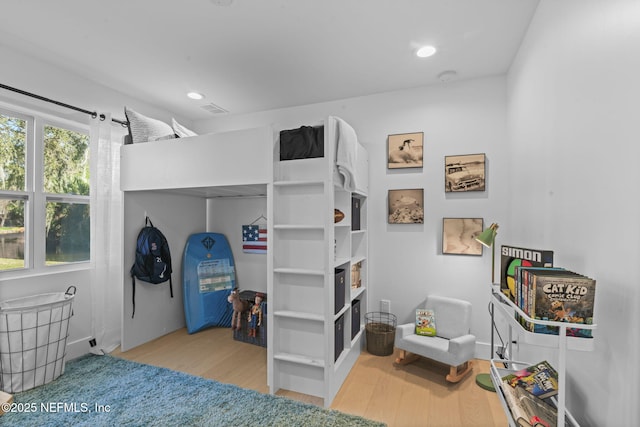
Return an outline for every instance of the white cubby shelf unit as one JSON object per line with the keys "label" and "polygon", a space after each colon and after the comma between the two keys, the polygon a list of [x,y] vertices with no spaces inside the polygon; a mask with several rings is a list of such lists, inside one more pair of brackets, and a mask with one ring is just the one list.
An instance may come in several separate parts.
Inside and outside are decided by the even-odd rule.
{"label": "white cubby shelf unit", "polygon": [[[268,216],[272,222],[273,234],[270,238],[269,275],[268,290],[270,302],[268,317],[273,333],[268,336],[268,382],[271,394],[283,389],[323,398],[324,407],[329,407],[363,348],[364,318],[359,318],[352,323],[352,301],[360,300],[358,316],[366,310],[366,271],[367,243],[366,230],[351,231],[351,196],[366,200],[366,152],[360,145],[358,155],[364,158],[361,181],[363,186],[354,193],[342,189],[335,173],[335,150],[336,124],[329,118],[324,123],[324,157],[281,161],[274,158],[274,180],[269,201]],[[361,287],[352,290],[350,280],[351,264],[361,262]],[[335,273],[337,268],[345,269],[346,282],[342,298],[336,294]],[[340,222],[334,224],[334,208],[346,214]],[[366,209],[361,209],[361,224],[366,225]],[[351,331],[353,324],[361,326],[353,338]],[[336,310],[336,298],[345,304]]]}

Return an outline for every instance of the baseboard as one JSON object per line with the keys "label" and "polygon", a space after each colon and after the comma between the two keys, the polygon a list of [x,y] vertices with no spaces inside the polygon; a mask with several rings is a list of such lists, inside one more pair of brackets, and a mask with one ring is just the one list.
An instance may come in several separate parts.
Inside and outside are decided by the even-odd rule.
{"label": "baseboard", "polygon": [[485,360],[489,360],[496,357],[495,355],[491,357],[490,357],[491,351],[491,344],[489,343],[482,343],[476,342],[475,349],[475,355],[474,355],[476,359]]}
{"label": "baseboard", "polygon": [[75,359],[84,355],[90,353],[91,347],[89,341],[93,338],[89,336],[84,338],[83,338],[67,343],[67,350],[65,359],[66,361]]}

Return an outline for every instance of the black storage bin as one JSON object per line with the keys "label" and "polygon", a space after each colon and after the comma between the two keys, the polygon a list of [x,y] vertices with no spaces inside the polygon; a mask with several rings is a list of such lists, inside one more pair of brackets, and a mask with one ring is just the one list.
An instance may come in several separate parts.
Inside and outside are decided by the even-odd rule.
{"label": "black storage bin", "polygon": [[344,348],[344,315],[342,315],[335,321],[335,330],[334,361],[336,361],[342,352]]}
{"label": "black storage bin", "polygon": [[335,269],[335,281],[334,310],[334,314],[336,314],[344,307],[345,303],[345,289],[346,273],[344,269],[337,268],[339,269]]}
{"label": "black storage bin", "polygon": [[351,339],[353,340],[360,330],[360,300],[354,300],[352,303],[352,307],[351,314],[352,312],[351,331]]}
{"label": "black storage bin", "polygon": [[280,131],[280,161],[289,160],[311,158],[324,157],[324,126],[315,127],[305,126],[295,129]]}
{"label": "black storage bin", "polygon": [[352,210],[351,214],[352,224],[352,230],[360,230],[361,228],[360,217],[361,205],[361,201],[360,199],[356,197],[352,197]]}

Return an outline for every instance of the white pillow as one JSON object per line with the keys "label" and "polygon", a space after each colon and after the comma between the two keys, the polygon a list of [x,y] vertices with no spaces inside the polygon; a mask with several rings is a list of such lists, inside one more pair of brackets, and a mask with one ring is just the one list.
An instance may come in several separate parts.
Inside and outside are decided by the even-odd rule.
{"label": "white pillow", "polygon": [[174,132],[177,136],[181,138],[193,136],[197,136],[197,134],[191,130],[185,127],[176,121],[175,118],[172,118],[172,127]]}
{"label": "white pillow", "polygon": [[175,138],[175,133],[171,126],[159,120],[153,119],[143,115],[135,111],[125,107],[125,113],[128,123],[129,132],[132,138],[132,143],[137,143]]}

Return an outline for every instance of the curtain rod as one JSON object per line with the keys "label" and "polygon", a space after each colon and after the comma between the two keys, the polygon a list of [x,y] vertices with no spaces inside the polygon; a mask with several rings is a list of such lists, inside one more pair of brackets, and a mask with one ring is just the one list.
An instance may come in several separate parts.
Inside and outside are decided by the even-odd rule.
{"label": "curtain rod", "polygon": [[[94,118],[98,117],[97,112],[84,109],[77,107],[58,101],[25,91],[5,85],[0,82],[0,88],[1,88],[43,101],[47,102],[70,109],[87,114]],[[127,126],[129,122],[113,118],[110,121],[121,124],[123,126]],[[106,115],[100,113],[99,117],[102,121],[106,119]]]}

